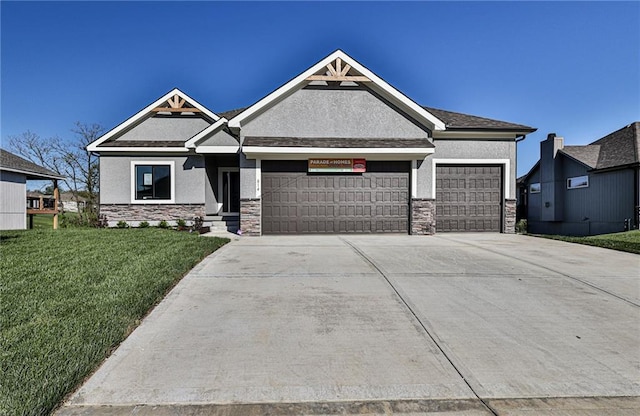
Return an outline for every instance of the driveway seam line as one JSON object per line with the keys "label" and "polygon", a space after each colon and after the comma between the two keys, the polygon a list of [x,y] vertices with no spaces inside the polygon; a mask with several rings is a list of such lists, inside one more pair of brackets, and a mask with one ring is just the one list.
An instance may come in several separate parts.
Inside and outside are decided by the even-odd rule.
{"label": "driveway seam line", "polygon": [[349,246],[362,258],[374,268],[384,279],[401,301],[402,303],[416,320],[435,345],[449,363],[475,396],[489,412],[495,416],[499,416],[497,412],[478,394],[458,367],[441,346],[418,315],[404,298],[382,269],[371,259],[359,249],[356,245],[342,237],[338,237]]}
{"label": "driveway seam line", "polygon": [[537,263],[516,257],[484,247],[480,245],[448,238],[439,235],[438,237],[445,240],[461,244],[465,244],[474,247],[505,257],[526,263],[526,264],[533,265],[556,274],[578,282],[625,302],[640,308],[640,304],[602,288],[596,285],[565,273],[547,267]]}

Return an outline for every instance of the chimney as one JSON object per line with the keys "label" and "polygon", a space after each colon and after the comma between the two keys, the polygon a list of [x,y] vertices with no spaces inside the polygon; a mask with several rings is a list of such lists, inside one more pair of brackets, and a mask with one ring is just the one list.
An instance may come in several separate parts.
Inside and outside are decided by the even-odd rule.
{"label": "chimney", "polygon": [[564,139],[558,136],[554,133],[550,133],[545,141],[541,141],[540,154],[541,209],[541,221],[561,221],[563,218],[563,202],[562,193],[564,189],[564,183],[562,167],[557,156],[558,151],[564,148]]}

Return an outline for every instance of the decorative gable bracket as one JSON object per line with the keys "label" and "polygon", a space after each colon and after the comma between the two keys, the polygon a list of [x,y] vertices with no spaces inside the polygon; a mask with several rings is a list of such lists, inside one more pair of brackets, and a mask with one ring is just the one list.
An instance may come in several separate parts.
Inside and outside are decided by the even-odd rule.
{"label": "decorative gable bracket", "polygon": [[353,68],[348,64],[344,63],[344,67],[341,57],[337,57],[335,61],[331,62],[326,65],[327,71],[323,74],[318,74],[312,75],[306,78],[307,81],[337,81],[341,82],[345,81],[358,82],[371,82],[371,78],[361,75],[348,74]]}
{"label": "decorative gable bracket", "polygon": [[152,109],[151,111],[156,112],[191,112],[195,113],[197,112],[201,112],[201,110],[197,108],[193,107],[184,107],[186,100],[177,94],[174,95],[165,101],[169,107],[157,107]]}

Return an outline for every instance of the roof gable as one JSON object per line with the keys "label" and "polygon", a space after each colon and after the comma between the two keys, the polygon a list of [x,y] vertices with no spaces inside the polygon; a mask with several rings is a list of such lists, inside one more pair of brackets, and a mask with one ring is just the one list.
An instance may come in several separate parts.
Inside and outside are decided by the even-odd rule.
{"label": "roof gable", "polygon": [[315,81],[328,81],[366,83],[368,87],[379,94],[392,103],[408,113],[418,121],[427,125],[434,130],[445,130],[444,122],[413,101],[342,51],[337,50],[282,86],[229,120],[229,128],[240,128],[245,121],[259,114],[293,92]]}
{"label": "roof gable", "polygon": [[[150,150],[150,148],[162,148],[166,150],[181,150],[186,151],[185,142],[192,137],[220,121],[226,121],[181,91],[176,87],[134,115],[87,146],[87,150],[97,152],[107,150]],[[171,121],[174,128],[179,132],[178,136],[183,135],[188,137],[177,137],[173,140],[169,137],[163,137],[164,132],[161,126],[163,117]]]}

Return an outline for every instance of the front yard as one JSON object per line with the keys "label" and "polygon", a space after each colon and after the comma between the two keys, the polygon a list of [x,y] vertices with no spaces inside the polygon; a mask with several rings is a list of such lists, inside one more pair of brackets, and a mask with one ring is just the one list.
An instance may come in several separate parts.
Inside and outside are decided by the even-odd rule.
{"label": "front yard", "polygon": [[46,415],[94,369],[128,334],[177,281],[203,258],[225,244],[229,240],[201,237],[188,233],[154,229],[65,229],[57,230],[2,231],[0,237],[0,415]]}
{"label": "front yard", "polygon": [[631,231],[584,237],[576,237],[552,235],[537,235],[541,237],[549,238],[564,241],[595,246],[633,253],[640,254],[640,230],[633,230]]}

